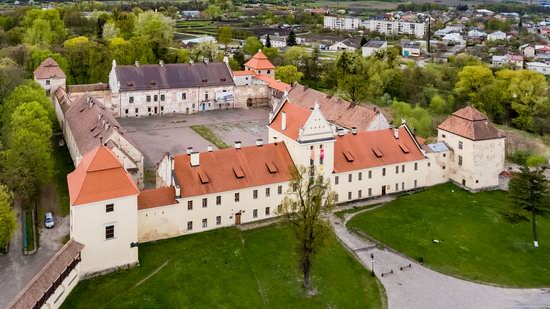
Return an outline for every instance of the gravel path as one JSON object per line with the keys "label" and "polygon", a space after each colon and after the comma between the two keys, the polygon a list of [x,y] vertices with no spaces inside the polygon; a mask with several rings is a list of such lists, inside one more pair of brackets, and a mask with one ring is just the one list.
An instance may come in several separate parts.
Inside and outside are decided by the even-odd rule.
{"label": "gravel path", "polygon": [[[384,286],[388,297],[388,304],[390,309],[398,309],[402,308],[411,309],[420,308],[424,309],[435,308],[456,309],[471,308],[550,308],[550,289],[516,289],[502,288],[484,285],[459,279],[436,272],[402,256],[387,250],[378,248],[374,243],[358,237],[347,230],[345,223],[358,213],[346,214],[344,221],[332,215],[330,221],[338,238],[349,248],[353,251],[366,268],[371,269],[371,253],[374,254],[374,267],[376,275]],[[399,268],[410,264],[413,265],[402,270]],[[387,273],[393,270],[393,274],[387,274],[382,277],[382,273]]]}

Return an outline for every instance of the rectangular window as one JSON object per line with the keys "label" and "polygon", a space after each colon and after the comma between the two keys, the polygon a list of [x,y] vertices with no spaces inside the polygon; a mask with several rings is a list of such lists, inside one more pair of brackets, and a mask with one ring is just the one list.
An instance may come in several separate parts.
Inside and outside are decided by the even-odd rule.
{"label": "rectangular window", "polygon": [[253,190],[253,198],[256,199],[258,198],[258,190],[254,189],[256,190]]}
{"label": "rectangular window", "polygon": [[417,180],[414,180],[414,188],[417,188]]}
{"label": "rectangular window", "polygon": [[151,97],[152,96],[148,95],[146,97],[146,102],[151,102]]}
{"label": "rectangular window", "polygon": [[371,179],[372,177],[372,171],[368,171],[368,178]]}
{"label": "rectangular window", "polygon": [[182,100],[186,100],[186,93],[182,93]]}
{"label": "rectangular window", "polygon": [[442,138],[445,138],[447,136],[444,134],[442,134]]}
{"label": "rectangular window", "polygon": [[338,185],[339,183],[339,176],[335,176],[335,185]]}
{"label": "rectangular window", "polygon": [[386,174],[386,168],[383,168],[382,171],[382,176],[385,176]]}
{"label": "rectangular window", "polygon": [[398,174],[399,172],[399,166],[396,166],[395,169],[395,173]]}
{"label": "rectangular window", "polygon": [[50,85],[50,80],[46,80],[46,85]]}
{"label": "rectangular window", "polygon": [[114,225],[110,225],[105,227],[105,238],[106,240],[113,239],[114,237],[115,229]]}
{"label": "rectangular window", "polygon": [[358,190],[358,198],[362,198],[362,190]]}
{"label": "rectangular window", "polygon": [[265,210],[265,215],[268,216],[270,215],[270,207],[266,207]]}
{"label": "rectangular window", "polygon": [[221,216],[217,216],[216,219],[216,225],[221,225]]}
{"label": "rectangular window", "polygon": [[255,209],[253,211],[253,218],[257,218],[258,216],[258,211],[259,210]]}
{"label": "rectangular window", "polygon": [[278,188],[278,194],[281,195],[282,193],[282,185],[279,185]]}
{"label": "rectangular window", "polygon": [[128,114],[129,113],[129,109],[125,109],[125,114]]}
{"label": "rectangular window", "polygon": [[106,210],[107,214],[109,212],[113,212],[114,210],[114,204],[107,204],[106,206]]}
{"label": "rectangular window", "polygon": [[203,219],[202,220],[202,226],[203,228],[207,228],[207,219],[205,218]]}
{"label": "rectangular window", "polygon": [[404,173],[405,171],[405,165],[402,165],[401,168],[401,172]]}
{"label": "rectangular window", "polygon": [[339,200],[339,195],[337,194],[335,194],[335,202],[338,202]]}
{"label": "rectangular window", "polygon": [[463,142],[461,141],[459,141],[458,146],[459,149],[463,149]]}
{"label": "rectangular window", "polygon": [[352,182],[352,174],[348,174],[348,182]]}
{"label": "rectangular window", "polygon": [[351,200],[352,198],[352,192],[348,192],[348,200]]}
{"label": "rectangular window", "polygon": [[401,185],[401,189],[404,190],[405,190],[405,182],[402,182]]}
{"label": "rectangular window", "polygon": [[458,158],[458,165],[461,166],[462,166],[462,156],[459,155]]}
{"label": "rectangular window", "polygon": [[130,97],[129,98],[129,103],[134,103],[134,97],[132,96]]}
{"label": "rectangular window", "polygon": [[239,202],[240,200],[240,194],[239,193],[235,193],[235,202]]}
{"label": "rectangular window", "polygon": [[151,107],[148,107],[148,112],[151,112]]}
{"label": "rectangular window", "polygon": [[216,205],[221,205],[221,196],[216,196]]}
{"label": "rectangular window", "polygon": [[270,195],[270,188],[266,188],[265,191],[266,198],[267,197],[271,196]]}
{"label": "rectangular window", "polygon": [[136,115],[139,114],[139,109],[137,108],[136,107],[135,112]]}
{"label": "rectangular window", "polygon": [[160,100],[163,101],[165,101],[165,95],[163,94],[160,95]]}
{"label": "rectangular window", "polygon": [[399,189],[399,185],[397,182],[395,185],[395,190],[398,191]]}
{"label": "rectangular window", "polygon": [[415,172],[418,168],[418,163],[415,163],[414,166],[414,167]]}
{"label": "rectangular window", "polygon": [[281,214],[282,212],[282,206],[280,203],[277,208],[278,213]]}
{"label": "rectangular window", "polygon": [[187,224],[187,230],[192,230],[193,228],[193,223],[192,221],[188,221]]}
{"label": "rectangular window", "polygon": [[369,197],[372,196],[372,188],[369,188],[368,191],[368,195]]}
{"label": "rectangular window", "polygon": [[207,207],[207,198],[203,198],[202,201],[202,207],[205,208]]}
{"label": "rectangular window", "polygon": [[362,172],[359,172],[358,176],[358,180],[361,181],[362,179]]}
{"label": "rectangular window", "polygon": [[205,100],[208,100],[208,93],[205,93]]}
{"label": "rectangular window", "polygon": [[193,201],[191,200],[189,200],[187,204],[188,210],[192,210],[193,208]]}
{"label": "rectangular window", "polygon": [[158,100],[158,95],[154,95],[154,101],[157,102]]}

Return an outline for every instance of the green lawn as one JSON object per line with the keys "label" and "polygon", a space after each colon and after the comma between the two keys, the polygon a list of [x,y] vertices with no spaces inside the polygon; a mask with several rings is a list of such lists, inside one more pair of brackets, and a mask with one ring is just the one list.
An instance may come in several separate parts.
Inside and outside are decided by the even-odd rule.
{"label": "green lawn", "polygon": [[[483,192],[472,194],[451,184],[445,184],[431,188],[419,193],[403,196],[383,207],[355,216],[348,224],[348,228],[356,228],[379,240],[390,247],[403,253],[414,259],[423,258],[426,265],[443,273],[476,281],[506,286],[527,287],[535,287],[550,286],[550,218],[537,217],[540,248],[533,248],[531,223],[526,221],[515,224],[511,223],[502,215],[510,206],[511,202],[507,193],[501,191]],[[434,244],[433,239],[441,241]]]}
{"label": "green lawn", "polygon": [[34,250],[34,231],[33,227],[34,223],[32,219],[32,212],[31,210],[27,210],[26,212],[25,210],[25,233],[27,240],[25,250],[29,252]]}
{"label": "green lawn", "polygon": [[381,299],[383,291],[377,280],[361,265],[333,238],[314,262],[312,283],[318,290],[318,295],[309,298],[304,295],[294,253],[294,245],[287,228],[275,226],[241,232],[235,228],[224,229],[140,245],[140,267],[80,282],[62,306],[66,308],[206,308],[224,307],[253,308],[381,308],[386,301]]}
{"label": "green lawn", "polygon": [[195,131],[198,134],[205,139],[210,142],[218,148],[221,149],[229,148],[229,145],[228,145],[220,138],[216,135],[207,127],[203,125],[195,125],[190,128]]}
{"label": "green lawn", "polygon": [[74,166],[67,147],[58,145],[58,139],[54,139],[53,152],[54,162],[55,166],[54,171],[54,178],[58,197],[59,209],[61,213],[61,216],[65,216],[69,214],[69,196],[67,182],[67,175],[74,170]]}

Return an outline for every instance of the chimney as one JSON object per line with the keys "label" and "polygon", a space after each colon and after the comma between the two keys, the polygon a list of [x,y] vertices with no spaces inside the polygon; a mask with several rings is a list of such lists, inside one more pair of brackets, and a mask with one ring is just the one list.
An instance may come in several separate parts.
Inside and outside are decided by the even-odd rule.
{"label": "chimney", "polygon": [[344,136],[344,129],[340,128],[338,128],[337,131],[338,136]]}
{"label": "chimney", "polygon": [[356,127],[352,127],[351,129],[351,133],[354,135],[358,134],[357,133],[357,128]]}
{"label": "chimney", "polygon": [[208,64],[209,60],[210,59],[204,58],[203,60],[204,64]]}
{"label": "chimney", "polygon": [[139,68],[139,61],[136,60],[135,62],[135,66]]}
{"label": "chimney", "polygon": [[394,130],[394,135],[395,139],[398,139],[399,137],[399,129],[397,128],[392,129]]}
{"label": "chimney", "polygon": [[260,147],[263,146],[263,139],[259,138],[261,139],[257,139],[256,142],[256,146]]}
{"label": "chimney", "polygon": [[199,152],[193,151],[195,152],[191,152],[190,157],[190,163],[192,167],[199,166],[200,161],[199,158]]}
{"label": "chimney", "polygon": [[241,147],[241,141],[235,141],[234,145],[235,149],[240,149]]}
{"label": "chimney", "polygon": [[160,67],[164,67],[164,62],[165,61],[161,60],[159,62]]}
{"label": "chimney", "polygon": [[181,186],[177,185],[175,187],[175,194],[177,198],[181,198],[181,197],[180,193],[181,195],[180,187]]}
{"label": "chimney", "polygon": [[189,62],[192,66],[194,63],[195,62],[191,59],[190,58]]}
{"label": "chimney", "polygon": [[214,151],[213,150],[213,149],[212,145],[208,145],[207,147],[207,151],[210,152]]}
{"label": "chimney", "polygon": [[271,112],[270,110],[269,115],[269,122],[271,122],[273,118],[274,115],[272,110]]}
{"label": "chimney", "polygon": [[314,104],[314,110],[321,108],[320,107],[320,105],[317,99]]}
{"label": "chimney", "polygon": [[193,151],[193,147],[188,147],[186,151],[186,152],[189,156]]}
{"label": "chimney", "polygon": [[286,112],[283,111],[282,114],[282,121],[281,119],[282,123],[281,126],[282,130],[286,130]]}
{"label": "chimney", "polygon": [[277,145],[277,137],[273,137],[274,145]]}
{"label": "chimney", "polygon": [[403,125],[404,124],[406,123],[406,119],[404,118],[401,119]]}
{"label": "chimney", "polygon": [[223,60],[224,64],[225,62],[228,66],[229,62],[229,58],[226,56],[224,56]]}

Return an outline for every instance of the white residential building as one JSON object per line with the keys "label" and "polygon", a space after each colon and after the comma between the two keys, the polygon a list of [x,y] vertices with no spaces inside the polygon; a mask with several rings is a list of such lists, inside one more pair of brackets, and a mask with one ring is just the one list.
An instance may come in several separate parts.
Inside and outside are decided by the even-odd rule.
{"label": "white residential building", "polygon": [[503,40],[507,40],[507,34],[501,31],[495,31],[497,32],[493,32],[487,35],[487,40],[490,41]]}
{"label": "white residential building", "polygon": [[388,46],[386,41],[374,40],[372,40],[368,42],[363,46],[362,47],[362,56],[364,57],[368,57],[374,54],[379,51],[385,50]]}
{"label": "white residential building", "polygon": [[535,71],[545,75],[550,75],[550,65],[549,65],[545,63],[537,62],[527,62],[526,64],[526,68],[529,70]]}
{"label": "white residential building", "polygon": [[324,28],[335,30],[358,30],[361,25],[361,19],[354,17],[342,17],[328,16],[324,16]]}
{"label": "white residential building", "polygon": [[367,30],[371,31],[375,31],[383,34],[394,35],[410,34],[420,38],[424,37],[426,29],[426,24],[424,23],[407,22],[401,21],[377,20],[371,20],[373,19],[363,21],[363,25]]}

